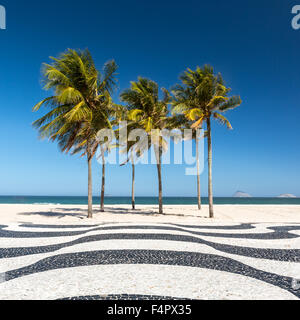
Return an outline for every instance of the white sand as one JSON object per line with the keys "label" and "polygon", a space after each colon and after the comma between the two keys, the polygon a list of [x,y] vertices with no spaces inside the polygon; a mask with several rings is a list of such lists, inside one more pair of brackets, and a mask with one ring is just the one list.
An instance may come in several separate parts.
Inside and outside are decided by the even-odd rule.
{"label": "white sand", "polygon": [[87,219],[87,205],[41,205],[7,204],[0,204],[0,224],[17,223],[54,224],[93,224],[113,222],[123,223],[127,222],[142,223],[177,223],[181,224],[210,223],[244,223],[300,223],[300,205],[215,205],[215,219],[209,219],[208,206],[204,205],[202,210],[198,211],[196,206],[192,205],[164,205],[165,215],[159,215],[157,206],[151,205],[145,205],[137,206],[137,211],[132,211],[130,205],[107,205],[105,213],[99,212],[99,206],[94,206],[94,215],[93,219]]}

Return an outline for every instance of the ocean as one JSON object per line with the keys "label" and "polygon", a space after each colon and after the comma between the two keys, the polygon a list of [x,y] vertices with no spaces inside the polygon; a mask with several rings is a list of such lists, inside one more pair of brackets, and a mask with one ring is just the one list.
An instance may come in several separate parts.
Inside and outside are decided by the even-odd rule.
{"label": "ocean", "polygon": [[[87,197],[83,196],[0,196],[0,204],[40,204],[83,205],[87,204]],[[249,205],[300,205],[300,198],[265,198],[261,197],[245,198],[221,197],[214,197],[214,204]],[[164,197],[163,202],[167,205],[197,205],[197,197]],[[105,198],[105,204],[109,205],[116,204],[131,204],[131,197],[113,197],[109,196]],[[136,205],[154,205],[158,203],[157,197],[136,197]],[[100,197],[93,197],[93,203],[95,204],[100,203]],[[203,196],[202,201],[203,204],[208,204],[208,198]]]}

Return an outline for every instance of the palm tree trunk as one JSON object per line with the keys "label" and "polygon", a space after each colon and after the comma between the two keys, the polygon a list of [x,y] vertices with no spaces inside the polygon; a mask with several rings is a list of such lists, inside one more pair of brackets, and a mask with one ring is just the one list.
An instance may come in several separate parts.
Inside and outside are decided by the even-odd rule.
{"label": "palm tree trunk", "polygon": [[102,178],[101,195],[100,212],[104,212],[104,206],[105,188],[105,158],[104,151],[102,145],[100,145],[102,160]]}
{"label": "palm tree trunk", "polygon": [[162,182],[161,167],[162,169],[161,162],[161,148],[159,147],[156,148],[159,150],[156,150],[157,166],[158,176],[159,194],[159,214],[163,214],[163,207],[162,190]]}
{"label": "palm tree trunk", "polygon": [[211,129],[211,121],[209,116],[207,119],[208,143],[208,186],[209,206],[209,214],[210,218],[213,218],[214,216],[213,205],[213,198],[212,179],[212,148]]}
{"label": "palm tree trunk", "polygon": [[133,161],[132,162],[132,209],[135,210],[135,165]]}
{"label": "palm tree trunk", "polygon": [[197,132],[196,133],[196,152],[197,170],[197,187],[198,205],[198,210],[201,210],[201,197],[200,180],[200,170],[199,153],[199,142]]}
{"label": "palm tree trunk", "polygon": [[87,146],[87,150],[88,168],[88,218],[92,218],[93,217],[92,206],[92,159],[90,151],[90,144],[88,141]]}

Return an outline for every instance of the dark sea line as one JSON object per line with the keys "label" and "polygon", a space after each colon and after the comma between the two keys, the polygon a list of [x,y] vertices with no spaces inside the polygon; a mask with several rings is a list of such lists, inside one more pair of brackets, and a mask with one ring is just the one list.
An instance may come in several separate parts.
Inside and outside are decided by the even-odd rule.
{"label": "dark sea line", "polygon": [[[87,205],[87,197],[83,196],[0,196],[0,204],[40,204],[83,205]],[[232,205],[236,204],[241,205],[300,205],[300,198],[268,198],[262,197],[244,198],[222,197],[215,197],[213,202],[217,205],[220,204],[228,204]],[[169,205],[197,205],[197,197],[164,197],[164,204]],[[131,197],[115,197],[109,196],[105,198],[105,205],[121,204],[131,204]],[[158,197],[136,197],[136,205],[156,205],[158,202]],[[100,203],[100,197],[94,197],[93,200],[94,204]],[[208,198],[203,196],[202,201],[203,204],[208,204]]]}

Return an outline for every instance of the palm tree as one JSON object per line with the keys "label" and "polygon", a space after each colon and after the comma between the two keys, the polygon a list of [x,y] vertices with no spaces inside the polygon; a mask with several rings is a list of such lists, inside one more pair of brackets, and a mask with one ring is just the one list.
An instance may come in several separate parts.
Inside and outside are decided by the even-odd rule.
{"label": "palm tree", "polygon": [[190,128],[197,129],[202,128],[203,123],[206,122],[207,132],[205,134],[208,140],[208,184],[209,206],[209,214],[210,218],[214,218],[213,203],[212,176],[212,146],[211,123],[211,119],[213,118],[226,125],[228,129],[233,129],[227,118],[222,113],[235,108],[241,104],[241,98],[238,96],[228,96],[231,90],[231,89],[225,86],[222,76],[219,74],[215,75],[212,67],[206,64],[203,68],[197,67],[195,71],[189,69],[183,73],[180,77],[182,84],[176,85],[173,91],[174,97],[174,112],[182,112],[188,120],[193,122]]}
{"label": "palm tree", "polygon": [[[173,99],[172,101],[173,109],[172,111],[173,115],[173,123],[172,127],[178,129],[182,132],[183,134],[185,129],[191,129],[193,122],[188,119],[184,116],[180,114],[181,110],[181,105],[179,105],[179,101],[177,99]],[[200,175],[200,171],[199,150],[199,134],[198,130],[193,129],[192,132],[191,139],[195,140],[196,148],[196,156],[197,178],[197,196],[198,210],[201,210],[201,196]]]}
{"label": "palm tree", "polygon": [[[160,135],[160,131],[168,127],[168,105],[170,101],[170,95],[166,89],[162,89],[164,95],[162,100],[159,99],[159,89],[158,84],[151,80],[145,78],[139,77],[137,82],[131,82],[131,88],[124,91],[121,95],[121,101],[126,102],[129,111],[128,116],[129,120],[136,124],[139,128],[143,128],[148,134],[148,144],[149,148],[153,146],[155,153],[157,165],[159,197],[159,213],[163,215],[162,184],[162,177],[161,173],[162,165],[161,161],[163,151],[166,150],[167,144],[166,140]],[[151,134],[152,139],[151,139],[149,134]]]}
{"label": "palm tree", "polygon": [[[132,191],[131,195],[132,201],[131,199],[132,205],[132,210],[135,210],[135,164],[134,147],[134,143],[128,143],[127,141],[127,146],[123,146],[123,148],[124,149],[120,151],[127,154],[127,160],[119,166],[124,166],[126,163],[131,162],[132,168],[132,181],[131,189]],[[119,144],[119,147],[122,147],[122,145]]]}
{"label": "palm tree", "polygon": [[[47,98],[38,103],[32,110],[37,112],[43,106],[51,107],[51,111],[33,123],[34,127],[38,128],[41,138],[49,138],[52,142],[57,140],[62,151],[67,153],[71,151],[75,153],[79,151],[83,151],[83,155],[87,155],[88,167],[88,218],[92,218],[92,160],[94,153],[93,147],[94,133],[94,118],[96,113],[102,124],[107,122],[106,115],[102,107],[107,105],[106,98],[110,89],[114,85],[114,80],[110,77],[106,82],[100,81],[101,77],[94,64],[92,57],[88,50],[81,51],[77,51],[69,49],[57,58],[51,58],[53,61],[51,65],[44,63],[43,76],[46,90],[54,90],[54,95]],[[109,62],[110,68],[116,68],[114,62]]]}
{"label": "palm tree", "polygon": [[[105,185],[105,169],[106,165],[105,158],[105,153],[108,149],[107,141],[99,141],[97,134],[101,129],[110,128],[112,127],[112,125],[108,115],[105,121],[103,121],[103,117],[102,112],[98,118],[95,110],[91,124],[91,136],[90,140],[91,150],[91,157],[94,157],[98,149],[100,150],[100,156],[102,160],[102,175],[101,180],[100,203],[100,212],[104,212],[104,207]],[[73,154],[81,152],[83,156],[85,154],[85,146],[88,141],[84,139],[74,148]],[[110,108],[107,102],[101,106],[104,108]],[[99,112],[98,115],[99,116]]]}
{"label": "palm tree", "polygon": [[105,210],[104,205],[105,195],[105,191],[106,173],[106,164],[105,153],[110,151],[110,146],[109,144],[105,142],[103,143],[95,142],[95,146],[96,145],[98,144],[100,149],[100,154],[102,162],[102,176],[101,187],[100,206],[100,212],[104,212]]}
{"label": "palm tree", "polygon": [[134,158],[132,155],[131,159],[132,163],[132,209],[135,210],[135,167]]}
{"label": "palm tree", "polygon": [[105,159],[104,150],[102,145],[100,145],[102,161],[102,174],[101,191],[100,209],[101,212],[104,212],[104,206],[105,188]]}
{"label": "palm tree", "polygon": [[[105,177],[106,173],[106,166],[105,153],[110,151],[111,147],[107,141],[99,141],[98,136],[99,131],[103,129],[108,129],[112,130],[117,121],[117,115],[119,111],[119,106],[113,103],[111,96],[116,86],[115,73],[117,69],[117,66],[114,61],[109,61],[104,65],[103,72],[99,74],[98,80],[99,84],[98,90],[99,94],[99,105],[97,109],[93,110],[93,117],[91,123],[91,153],[93,158],[99,148],[100,152],[100,156],[102,160],[102,175],[101,180],[100,203],[100,212],[104,212],[105,185],[106,179]],[[81,151],[84,146],[84,141],[83,144],[79,144],[78,147],[74,152],[76,153]]]}
{"label": "palm tree", "polygon": [[[132,210],[136,210],[135,201],[135,167],[135,163],[136,159],[142,156],[143,152],[136,146],[136,142],[128,141],[127,140],[126,146],[123,146],[123,150],[122,151],[127,154],[127,159],[123,164],[122,162],[121,166],[124,166],[126,163],[131,162],[132,170],[132,183],[131,187],[132,193],[131,192],[132,204]],[[121,143],[120,145],[119,143],[119,147],[122,147]]]}
{"label": "palm tree", "polygon": [[[136,141],[129,141],[129,135],[132,130],[139,128],[139,124],[129,119],[128,116],[129,115],[128,110],[125,106],[119,105],[115,107],[119,108],[115,117],[120,123],[126,121],[127,134],[126,141],[121,141],[119,134],[121,132],[118,130],[115,131],[117,140],[118,140],[117,146],[122,149],[120,153],[127,154],[127,158],[125,162],[120,165],[123,166],[129,162],[131,162],[132,170],[132,183],[131,187],[132,193],[131,192],[132,202],[132,210],[135,210],[135,162],[136,158],[141,157],[143,151],[136,147]],[[130,122],[128,125],[128,120]]]}

